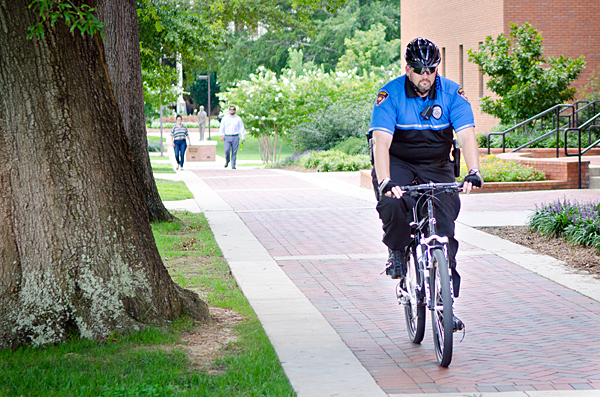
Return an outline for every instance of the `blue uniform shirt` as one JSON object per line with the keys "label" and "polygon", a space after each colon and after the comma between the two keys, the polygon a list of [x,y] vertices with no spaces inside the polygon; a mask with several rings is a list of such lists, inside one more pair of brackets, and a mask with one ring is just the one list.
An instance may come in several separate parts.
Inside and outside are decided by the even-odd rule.
{"label": "blue uniform shirt", "polygon": [[[381,130],[393,135],[393,139],[389,154],[410,163],[424,164],[447,159],[451,149],[453,138],[453,130],[457,132],[470,127],[474,127],[474,118],[470,103],[467,99],[462,88],[456,83],[441,76],[437,76],[435,83],[427,97],[423,98],[419,97],[411,85],[407,77],[404,75],[383,86],[379,92],[373,108],[369,132],[376,130]],[[421,114],[429,105],[431,108],[429,119],[424,118]]]}

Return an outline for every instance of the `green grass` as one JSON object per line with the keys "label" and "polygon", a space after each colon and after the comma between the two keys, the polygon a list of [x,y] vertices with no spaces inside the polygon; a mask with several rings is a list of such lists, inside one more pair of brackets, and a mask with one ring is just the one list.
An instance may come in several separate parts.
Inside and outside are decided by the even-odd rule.
{"label": "green grass", "polygon": [[184,182],[180,181],[174,181],[157,178],[155,180],[158,190],[160,196],[163,201],[175,201],[189,199],[194,199],[193,195]]}
{"label": "green grass", "polygon": [[151,165],[153,173],[161,173],[174,174],[176,173],[174,169],[173,168],[172,164],[163,162],[155,162],[151,161]]}
{"label": "green grass", "polygon": [[[89,396],[145,396],[293,396],[294,392],[283,372],[272,347],[259,321],[233,279],[203,214],[175,213],[180,221],[154,224],[153,230],[160,252],[173,277],[180,285],[201,290],[203,299],[211,305],[235,310],[247,318],[234,328],[239,340],[230,345],[212,365],[220,374],[212,375],[193,369],[183,349],[169,348],[177,342],[180,331],[192,328],[192,320],[177,321],[165,329],[151,329],[126,336],[116,335],[102,342],[75,339],[71,342],[40,348],[23,348],[16,350],[0,350],[0,396],[50,396],[54,397]],[[175,267],[168,263],[179,263]]]}
{"label": "green grass", "polygon": [[[148,142],[160,142],[160,138],[159,136],[155,136],[147,135],[147,138]],[[167,139],[164,135],[163,138],[163,142],[167,142]]]}
{"label": "green grass", "polygon": [[[238,160],[257,160],[257,164],[262,164],[259,149],[259,144],[258,139],[249,135],[246,135],[246,139],[241,150],[238,150],[237,157]],[[224,146],[218,135],[213,134],[212,139],[217,141],[216,154],[224,158]],[[282,160],[289,156],[293,154],[293,150],[291,148],[288,144],[284,143],[281,151],[280,160]]]}

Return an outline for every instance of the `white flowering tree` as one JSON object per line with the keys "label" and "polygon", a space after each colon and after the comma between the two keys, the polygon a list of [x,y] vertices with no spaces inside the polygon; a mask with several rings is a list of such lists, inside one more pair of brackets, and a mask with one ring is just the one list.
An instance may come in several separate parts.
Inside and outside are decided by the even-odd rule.
{"label": "white flowering tree", "polygon": [[398,75],[398,70],[388,71],[382,68],[375,69],[368,73],[358,74],[356,69],[346,72],[335,72],[325,73],[321,70],[305,71],[301,76],[290,70],[286,70],[279,76],[261,66],[257,73],[250,76],[250,80],[239,81],[235,86],[218,95],[223,104],[220,108],[227,109],[229,105],[236,105],[249,133],[259,139],[262,163],[278,162],[282,142],[290,127],[305,120],[312,114],[337,102],[342,101],[350,104],[357,101],[364,101],[366,97],[374,100],[378,90],[389,79]]}

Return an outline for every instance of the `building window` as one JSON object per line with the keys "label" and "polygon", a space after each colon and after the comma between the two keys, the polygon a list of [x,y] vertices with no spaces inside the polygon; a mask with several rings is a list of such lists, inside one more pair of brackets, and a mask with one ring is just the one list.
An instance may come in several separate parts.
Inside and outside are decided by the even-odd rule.
{"label": "building window", "polygon": [[[484,97],[484,82],[483,75],[482,71],[478,68],[479,72],[479,97],[482,98]],[[479,47],[480,49],[483,45],[483,42],[479,42]]]}
{"label": "building window", "polygon": [[461,87],[464,87],[464,78],[463,51],[463,45],[459,45],[459,55],[458,53],[459,61],[459,83]]}
{"label": "building window", "polygon": [[442,47],[442,76],[446,77],[446,48],[444,47]]}

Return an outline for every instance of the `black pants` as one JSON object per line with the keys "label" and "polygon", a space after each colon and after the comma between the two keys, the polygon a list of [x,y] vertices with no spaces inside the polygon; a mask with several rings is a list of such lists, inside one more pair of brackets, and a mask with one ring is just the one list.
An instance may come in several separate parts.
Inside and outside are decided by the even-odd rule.
{"label": "black pants", "polygon": [[[412,209],[414,205],[414,200],[404,196],[400,199],[383,196],[379,198],[376,208],[383,223],[384,236],[382,241],[390,249],[403,249],[409,245],[411,241],[409,224],[412,220]],[[460,276],[456,269],[456,254],[458,250],[458,241],[454,238],[455,228],[454,223],[460,211],[460,200],[458,195],[441,194],[436,196],[439,200],[435,201],[434,207],[437,227],[437,234],[441,236],[447,236],[449,240],[449,265],[452,270],[453,287],[455,296],[458,297],[460,286]],[[391,180],[402,186],[414,183],[420,184],[432,182],[445,183],[450,183],[455,181],[453,165],[449,163],[442,165],[414,165],[390,156],[390,166]],[[377,178],[373,169],[373,181],[377,197]],[[419,209],[426,211],[426,207]]]}

